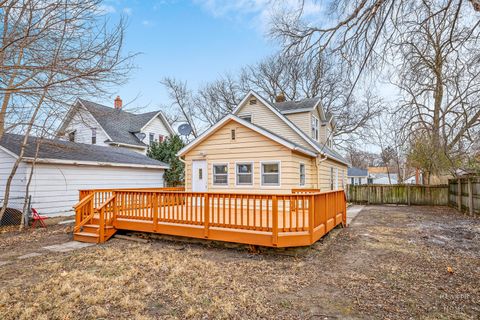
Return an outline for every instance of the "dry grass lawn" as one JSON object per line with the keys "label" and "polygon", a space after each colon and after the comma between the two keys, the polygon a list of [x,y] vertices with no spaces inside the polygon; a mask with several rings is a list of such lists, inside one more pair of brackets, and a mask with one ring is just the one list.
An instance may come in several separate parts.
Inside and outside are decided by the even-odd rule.
{"label": "dry grass lawn", "polygon": [[264,318],[287,319],[376,318],[403,319],[477,319],[480,312],[480,221],[457,214],[447,208],[407,207],[370,207],[360,214],[350,228],[334,230],[330,235],[310,248],[287,250],[264,250],[253,252],[245,247],[227,248],[219,244],[157,240],[142,244],[114,239],[105,244],[61,254],[50,253],[34,258],[19,260],[15,256],[29,252],[43,252],[41,246],[69,240],[70,235],[65,233],[61,227],[52,227],[47,231],[38,231],[21,234],[9,233],[0,234],[0,261],[9,262],[0,267],[0,319],[223,319],[253,319]]}

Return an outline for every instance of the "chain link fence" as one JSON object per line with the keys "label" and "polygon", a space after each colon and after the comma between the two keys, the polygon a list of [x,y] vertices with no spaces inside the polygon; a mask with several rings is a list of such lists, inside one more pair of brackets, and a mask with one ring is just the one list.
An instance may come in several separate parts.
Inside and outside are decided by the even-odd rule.
{"label": "chain link fence", "polygon": [[[15,197],[9,199],[6,210],[3,216],[0,221],[0,227],[20,225],[23,217],[25,220],[25,225],[28,225],[28,222],[31,216],[31,197],[27,198],[27,203],[26,210],[27,214],[23,216],[23,212],[25,201],[25,197]],[[3,205],[3,199],[0,199],[0,209]]]}

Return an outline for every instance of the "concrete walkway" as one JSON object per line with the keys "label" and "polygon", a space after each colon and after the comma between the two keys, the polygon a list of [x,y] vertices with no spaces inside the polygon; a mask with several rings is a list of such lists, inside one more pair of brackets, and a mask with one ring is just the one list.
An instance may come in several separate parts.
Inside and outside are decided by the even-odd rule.
{"label": "concrete walkway", "polygon": [[362,205],[353,205],[347,208],[347,226],[351,225],[350,224],[363,209],[366,206]]}

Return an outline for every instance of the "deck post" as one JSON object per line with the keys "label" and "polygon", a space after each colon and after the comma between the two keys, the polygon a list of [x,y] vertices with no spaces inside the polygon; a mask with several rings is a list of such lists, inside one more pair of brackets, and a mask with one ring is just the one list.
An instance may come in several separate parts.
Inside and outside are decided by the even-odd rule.
{"label": "deck post", "polygon": [[156,233],[157,232],[158,224],[158,220],[159,212],[158,207],[159,209],[158,202],[158,194],[156,193],[154,193],[152,197],[152,200],[153,202],[151,210],[152,210],[153,222],[153,229]]}
{"label": "deck post", "polygon": [[207,238],[209,237],[209,229],[210,211],[210,207],[209,194],[205,192],[204,197],[204,237]]}
{"label": "deck post", "polygon": [[272,196],[272,244],[277,247],[278,241],[278,199],[276,195]]}
{"label": "deck post", "polygon": [[99,243],[103,243],[104,241],[104,231],[105,227],[104,214],[104,208],[102,208],[99,213],[99,236],[98,241]]}
{"label": "deck post", "polygon": [[315,196],[313,195],[311,195],[309,201],[309,229],[310,239],[310,243],[313,243],[314,233],[314,225],[315,207]]}
{"label": "deck post", "polygon": [[114,198],[113,203],[113,213],[112,222],[111,222],[113,226],[115,226],[117,218],[118,212],[117,200],[117,196],[116,191],[113,191],[112,195],[116,197]]}

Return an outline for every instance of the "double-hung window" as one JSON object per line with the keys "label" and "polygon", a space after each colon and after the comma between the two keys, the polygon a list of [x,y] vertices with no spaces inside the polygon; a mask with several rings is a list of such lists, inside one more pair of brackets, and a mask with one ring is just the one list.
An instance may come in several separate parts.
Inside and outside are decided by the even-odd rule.
{"label": "double-hung window", "polygon": [[300,182],[300,186],[304,186],[306,181],[305,166],[305,164],[301,163],[300,164],[299,170]]}
{"label": "double-hung window", "polygon": [[155,134],[153,133],[149,133],[149,144],[152,145],[155,141]]}
{"label": "double-hung window", "polygon": [[253,163],[237,163],[236,166],[236,184],[239,185],[253,185]]}
{"label": "double-hung window", "polygon": [[261,165],[261,185],[264,186],[279,186],[280,184],[280,163],[278,162],[262,162]]}
{"label": "double-hung window", "polygon": [[319,119],[312,115],[311,122],[311,127],[312,133],[311,131],[311,136],[315,141],[319,141]]}
{"label": "double-hung window", "polygon": [[216,185],[228,185],[228,165],[226,164],[213,164],[213,184]]}

